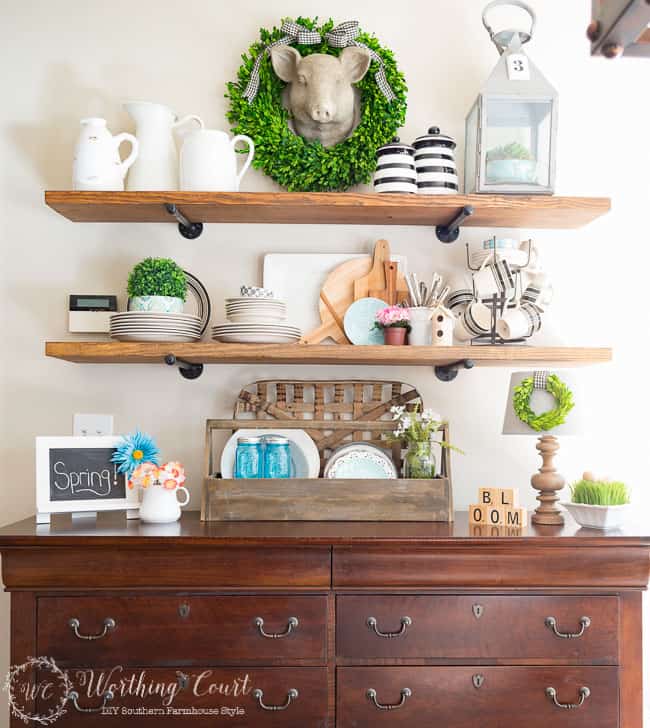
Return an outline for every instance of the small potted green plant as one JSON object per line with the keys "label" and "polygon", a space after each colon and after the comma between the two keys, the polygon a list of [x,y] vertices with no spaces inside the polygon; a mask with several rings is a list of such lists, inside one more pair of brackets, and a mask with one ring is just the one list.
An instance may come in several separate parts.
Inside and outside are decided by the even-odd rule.
{"label": "small potted green plant", "polygon": [[486,173],[487,181],[491,183],[535,183],[537,163],[528,149],[523,145],[515,142],[488,150],[486,156]]}
{"label": "small potted green plant", "polygon": [[179,313],[183,311],[187,293],[187,281],[186,276],[182,268],[172,260],[167,258],[154,258],[148,257],[134,267],[129,276],[127,290],[129,298],[129,310],[168,313]]}
{"label": "small potted green plant", "polygon": [[571,514],[579,525],[586,528],[607,529],[618,528],[624,523],[630,508],[630,502],[628,490],[625,484],[621,482],[595,478],[591,473],[586,472],[580,480],[571,485],[571,501],[562,504]]}
{"label": "small potted green plant", "polygon": [[404,458],[404,477],[408,479],[432,479],[436,477],[436,460],[434,447],[453,449],[457,452],[462,453],[459,449],[447,442],[434,439],[442,424],[433,412],[428,409],[421,411],[418,405],[409,410],[404,406],[392,406],[391,413],[398,426],[388,438],[389,442],[394,443],[398,442],[407,448]]}

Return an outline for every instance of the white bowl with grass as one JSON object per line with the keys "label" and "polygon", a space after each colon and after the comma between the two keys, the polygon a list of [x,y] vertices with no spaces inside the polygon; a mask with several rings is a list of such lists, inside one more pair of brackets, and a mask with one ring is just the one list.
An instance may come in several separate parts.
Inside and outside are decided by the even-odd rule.
{"label": "white bowl with grass", "polygon": [[605,530],[621,528],[628,519],[631,508],[627,488],[623,482],[604,480],[595,480],[590,473],[585,473],[583,479],[571,485],[572,500],[562,504],[581,527]]}
{"label": "white bowl with grass", "polygon": [[625,524],[628,519],[631,507],[631,504],[614,505],[593,505],[570,502],[560,504],[566,508],[578,524],[582,527],[604,530],[621,528]]}

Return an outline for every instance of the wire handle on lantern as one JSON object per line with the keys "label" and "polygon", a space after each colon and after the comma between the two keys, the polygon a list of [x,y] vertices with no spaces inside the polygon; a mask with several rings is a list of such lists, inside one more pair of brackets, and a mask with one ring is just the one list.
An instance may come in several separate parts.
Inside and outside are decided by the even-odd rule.
{"label": "wire handle on lantern", "polygon": [[[530,41],[533,35],[536,22],[536,16],[534,10],[522,0],[493,0],[485,6],[482,15],[482,22],[492,41],[498,49],[500,54],[506,49],[515,33],[519,34],[519,38],[522,45]],[[487,13],[494,8],[500,6],[513,6],[518,7],[528,13],[531,19],[530,31],[526,32],[524,31],[510,30],[502,31],[495,33],[487,21]]]}

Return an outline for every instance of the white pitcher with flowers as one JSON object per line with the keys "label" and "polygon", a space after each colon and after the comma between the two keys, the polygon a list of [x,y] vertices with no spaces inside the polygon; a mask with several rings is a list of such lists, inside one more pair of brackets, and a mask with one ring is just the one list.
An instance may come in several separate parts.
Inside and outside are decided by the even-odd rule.
{"label": "white pitcher with flowers", "polygon": [[[176,522],[181,517],[181,507],[187,505],[190,499],[189,491],[183,486],[186,478],[183,466],[177,462],[172,461],[160,466],[148,461],[143,463],[134,470],[128,484],[130,488],[139,486],[142,490],[142,502],[140,508],[140,517],[143,522],[159,524]],[[178,495],[181,491],[184,499],[179,502]]]}

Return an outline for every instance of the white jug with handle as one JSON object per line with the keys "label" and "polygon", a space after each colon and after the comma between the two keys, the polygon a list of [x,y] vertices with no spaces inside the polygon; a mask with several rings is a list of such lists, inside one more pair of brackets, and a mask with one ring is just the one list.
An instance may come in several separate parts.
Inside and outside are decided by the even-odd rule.
{"label": "white jug with handle", "polygon": [[[72,185],[74,190],[103,191],[122,191],[124,187],[124,178],[129,168],[138,156],[138,141],[132,134],[123,133],[113,136],[108,129],[106,119],[94,117],[81,120],[81,131],[74,152]],[[120,157],[119,147],[125,140],[131,143],[131,152],[123,162]]]}
{"label": "white jug with handle", "polygon": [[165,105],[151,102],[128,102],[123,105],[125,109],[132,117],[136,124],[136,136],[140,144],[139,155],[129,174],[127,181],[127,190],[132,191],[156,190],[161,191],[178,190],[178,155],[172,131],[190,121],[194,121],[203,129],[203,121],[197,115],[190,115],[179,119],[174,111]]}
{"label": "white jug with handle", "polygon": [[[181,506],[186,506],[190,499],[189,491],[185,487],[181,486],[172,489],[168,489],[161,485],[152,485],[143,490],[143,494],[142,501],[139,512],[140,518],[143,522],[152,523],[171,523],[177,521],[181,515]],[[177,497],[177,493],[182,491],[184,501],[180,502]]]}
{"label": "white jug with handle", "polygon": [[[227,133],[221,131],[201,129],[192,131],[187,134],[181,149],[180,162],[180,190],[197,191],[238,191],[241,180],[251,164],[254,154],[254,143],[248,136],[238,135],[230,139]],[[238,174],[235,147],[240,140],[248,144],[248,154],[240,172]]]}

